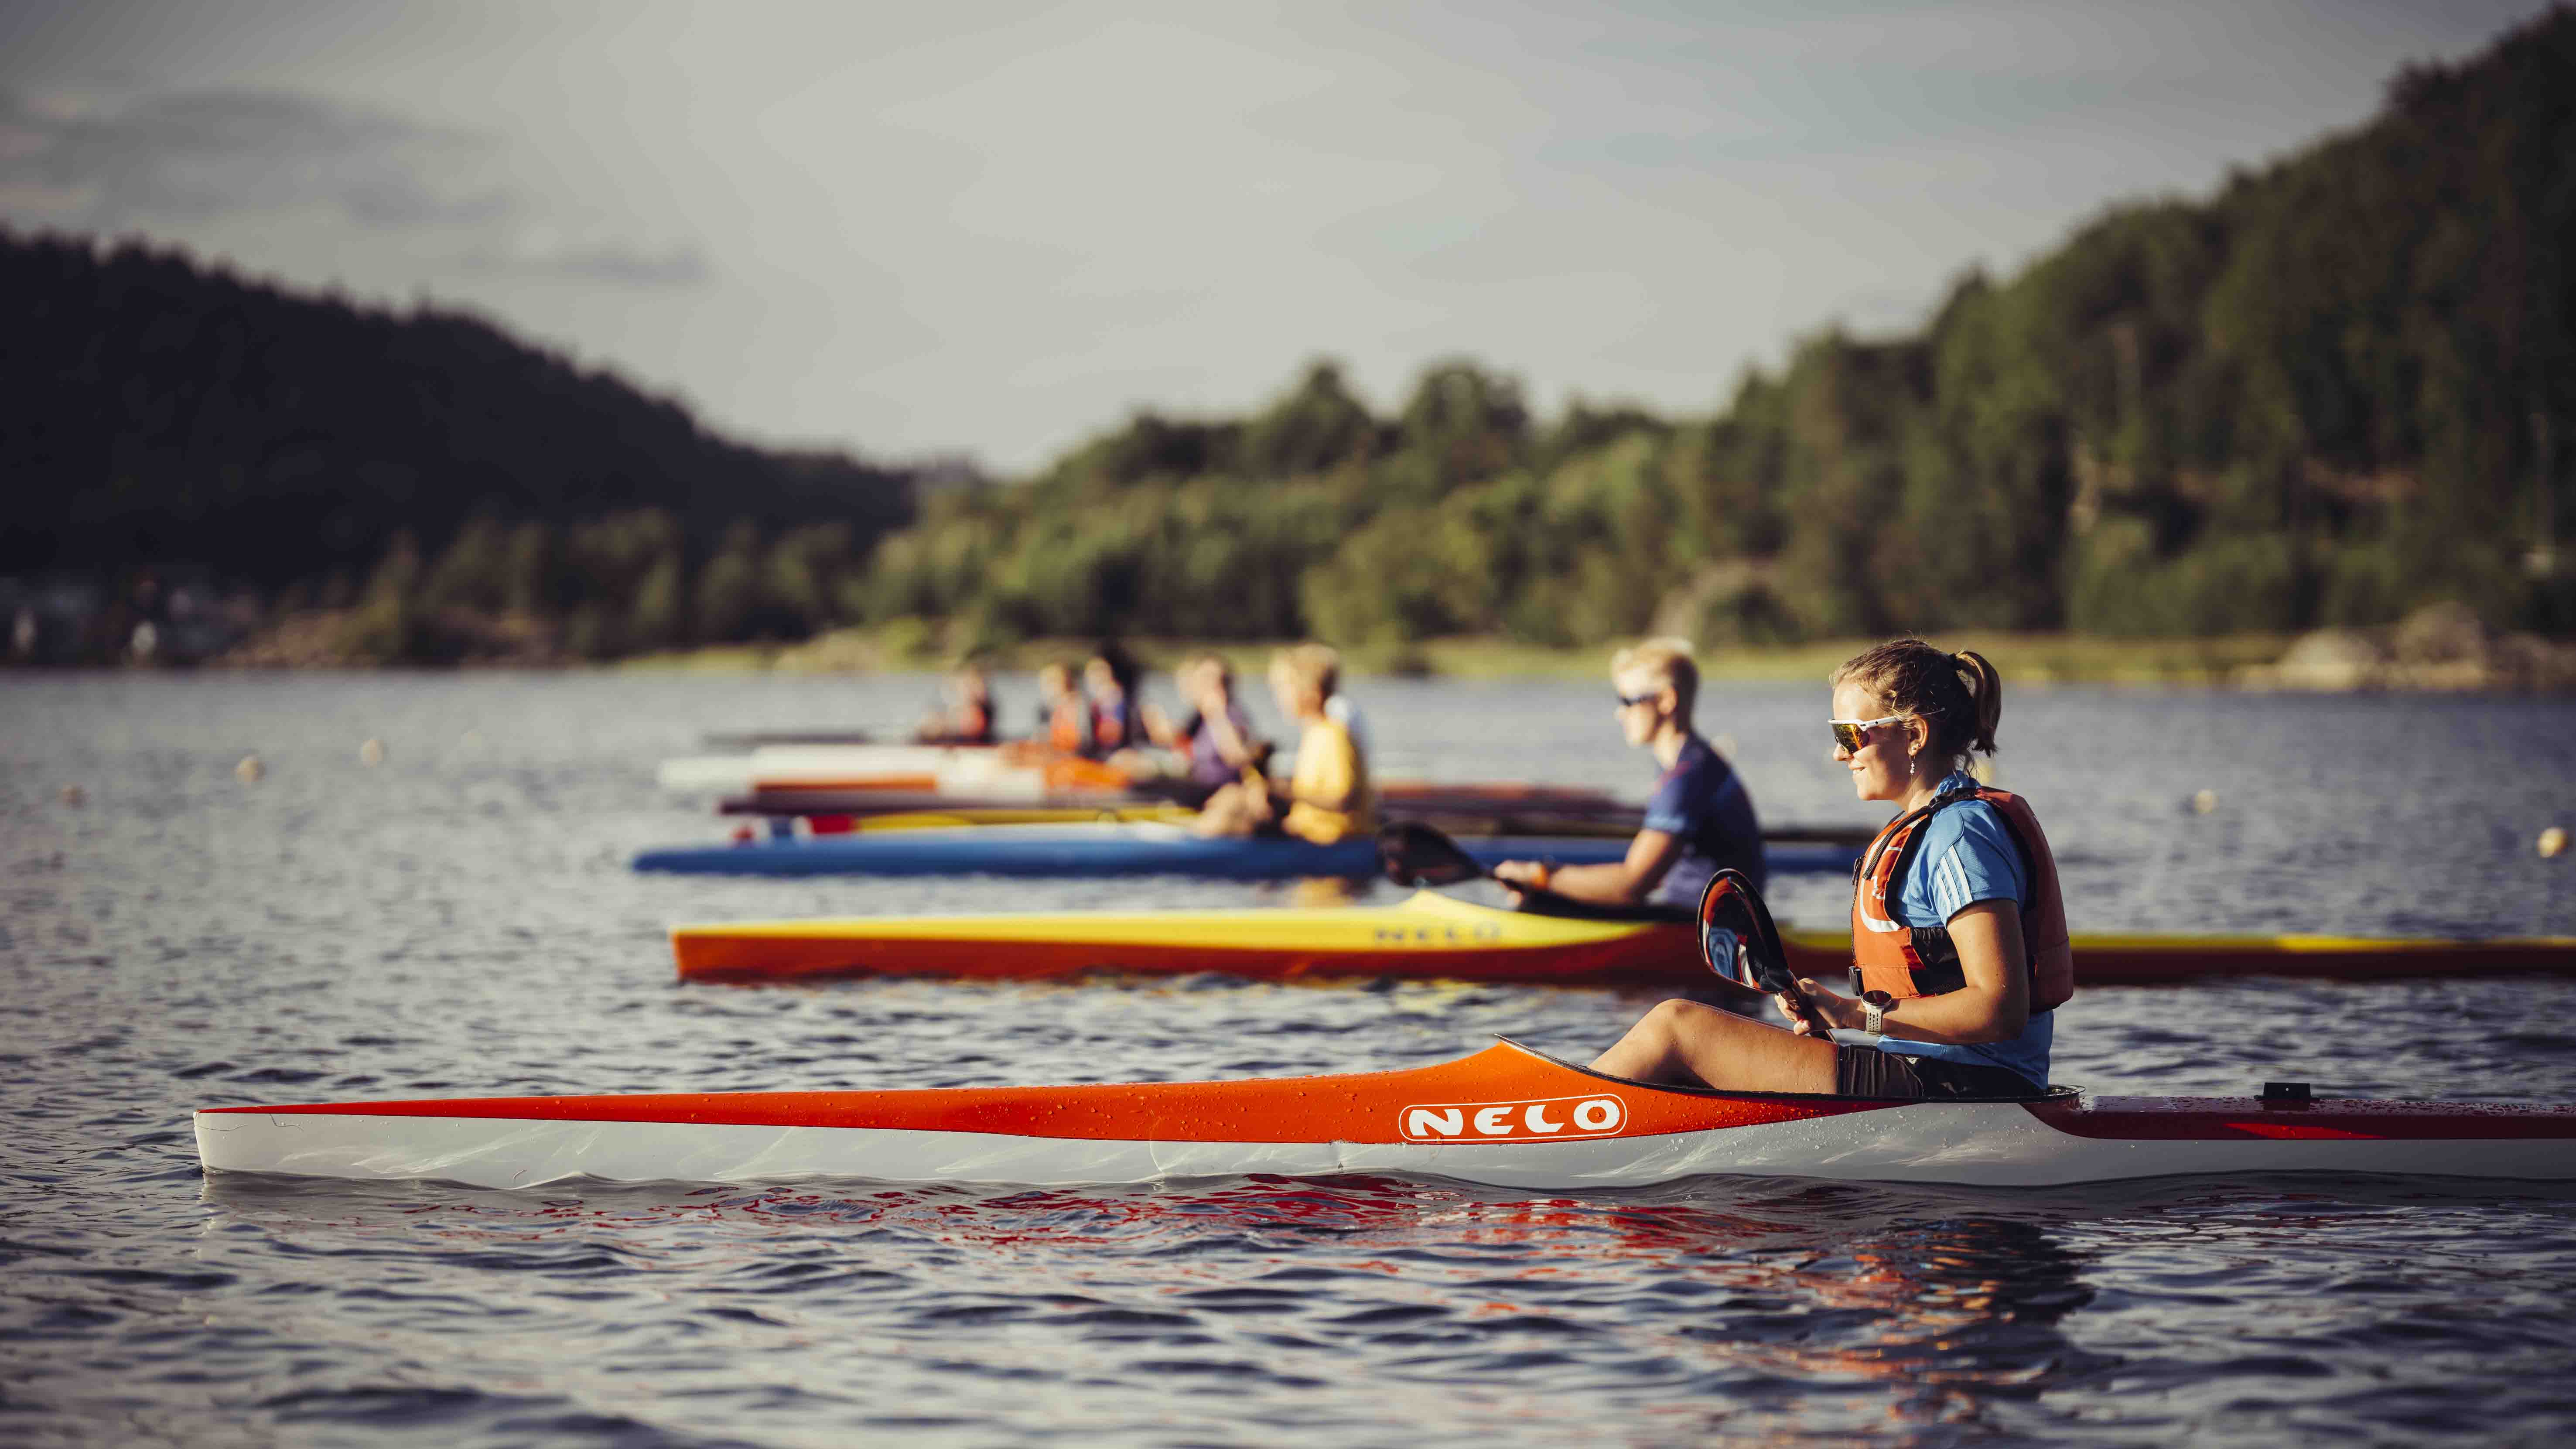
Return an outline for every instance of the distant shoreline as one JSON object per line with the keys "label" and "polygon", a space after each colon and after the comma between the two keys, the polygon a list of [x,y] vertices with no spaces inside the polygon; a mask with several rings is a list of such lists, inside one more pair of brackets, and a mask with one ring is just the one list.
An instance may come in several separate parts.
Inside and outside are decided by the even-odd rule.
{"label": "distant shoreline", "polygon": [[[2140,638],[2037,631],[1934,630],[1935,643],[1987,654],[2010,682],[2344,693],[2576,693],[2576,644],[2489,630],[2461,604],[2436,604],[2384,628]],[[926,673],[952,668],[971,649],[953,642],[962,631],[929,619],[829,630],[804,641],[714,645],[591,662],[565,655],[538,629],[495,624],[483,631],[497,648],[469,651],[443,664],[380,660],[349,650],[346,612],[312,611],[289,617],[197,667],[224,671],[405,669],[697,673],[714,675]],[[1480,635],[1345,646],[1346,671],[1357,677],[1484,679],[1600,679],[1612,652],[1609,647],[1559,647]],[[1854,637],[1788,645],[1704,647],[1696,654],[1704,678],[1718,681],[1819,681],[1876,638]],[[1214,652],[1245,675],[1257,675],[1284,642],[1130,637],[1122,641],[1150,671],[1164,673],[1194,654]],[[1000,672],[1027,673],[1049,662],[1080,662],[1096,644],[1090,638],[1056,638],[970,646],[974,656]]]}
{"label": "distant shoreline", "polygon": [[[1985,652],[2017,680],[2227,686],[2241,670],[2275,663],[2293,641],[2285,635],[2252,634],[2203,639],[2118,639],[2073,635],[1942,632],[1943,645]],[[1346,667],[1355,676],[1471,679],[1596,678],[1605,674],[1611,650],[1605,647],[1559,648],[1489,636],[1460,636],[1400,644],[1346,646]],[[953,660],[939,651],[891,651],[866,631],[845,629],[799,644],[722,646],[640,656],[610,666],[621,670],[726,673],[866,672],[943,669]],[[1705,679],[1743,681],[1817,681],[1872,640],[1851,639],[1771,647],[1711,647],[1696,655]],[[1163,673],[1193,653],[1214,652],[1228,659],[1240,673],[1258,673],[1281,641],[1129,639],[1123,641],[1150,669]],[[1086,639],[1028,641],[979,651],[992,668],[1025,673],[1057,659],[1078,662],[1094,642]]]}

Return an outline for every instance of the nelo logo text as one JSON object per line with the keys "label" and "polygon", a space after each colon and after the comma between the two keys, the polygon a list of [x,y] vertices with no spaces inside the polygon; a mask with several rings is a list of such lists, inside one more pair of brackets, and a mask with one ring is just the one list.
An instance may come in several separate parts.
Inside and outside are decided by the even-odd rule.
{"label": "nelo logo text", "polygon": [[1493,1103],[1414,1104],[1400,1110],[1400,1136],[1408,1142],[1499,1141],[1538,1141],[1615,1135],[1627,1121],[1623,1099],[1613,1094]]}

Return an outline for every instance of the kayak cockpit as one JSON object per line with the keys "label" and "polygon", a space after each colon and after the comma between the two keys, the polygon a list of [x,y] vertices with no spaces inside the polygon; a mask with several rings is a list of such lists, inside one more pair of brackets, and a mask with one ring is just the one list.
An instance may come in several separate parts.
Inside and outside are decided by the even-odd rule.
{"label": "kayak cockpit", "polygon": [[[1495,1041],[1554,1067],[1637,1090],[1691,1097],[1797,1102],[1820,1101],[1867,1104],[1882,1106],[1898,1103],[1921,1105],[1921,1099],[1846,1096],[1841,1094],[1768,1092],[1640,1081],[1597,1071],[1591,1067],[1555,1057],[1498,1032]],[[2084,1098],[2083,1088],[2053,1084],[2044,1091],[2023,1095],[1944,1098],[1940,1102],[1975,1103],[1997,1102],[2077,1104]]]}

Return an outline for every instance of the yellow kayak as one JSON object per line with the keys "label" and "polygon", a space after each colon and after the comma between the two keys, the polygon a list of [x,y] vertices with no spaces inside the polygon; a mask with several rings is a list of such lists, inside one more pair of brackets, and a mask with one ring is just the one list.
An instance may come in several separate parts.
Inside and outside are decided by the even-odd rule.
{"label": "yellow kayak", "polygon": [[1317,975],[1569,983],[1704,979],[1690,927],[1679,923],[1587,920],[1533,915],[1486,907],[1422,891],[1398,905],[1139,913],[1079,912],[970,917],[870,917],[678,926],[671,933],[682,979],[773,980],[826,976],[921,975],[971,979],[1047,979],[1103,970],[1147,974],[1220,973],[1281,981]]}
{"label": "yellow kayak", "polygon": [[[1394,905],[1202,911],[1076,912],[989,916],[863,917],[677,926],[671,936],[682,979],[749,981],[848,976],[932,976],[967,979],[1050,979],[1100,971],[1146,974],[1218,973],[1262,979],[1381,977],[1542,984],[1703,984],[1710,981],[1690,925],[1666,920],[1599,920],[1538,915],[1483,906],[1424,891]],[[2160,984],[2226,974],[2359,979],[2576,972],[2576,938],[2458,941],[2299,936],[2078,935],[2074,940],[2077,980],[2086,985]],[[1838,931],[1783,931],[1792,966],[1801,974],[1835,984],[1850,962],[1848,936]]]}

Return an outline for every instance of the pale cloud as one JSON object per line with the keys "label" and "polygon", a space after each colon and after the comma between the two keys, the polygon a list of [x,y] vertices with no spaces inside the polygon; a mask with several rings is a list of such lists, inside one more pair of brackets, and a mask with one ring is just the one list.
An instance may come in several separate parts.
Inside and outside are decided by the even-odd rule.
{"label": "pale cloud", "polygon": [[79,200],[73,223],[107,230],[320,203],[365,226],[477,223],[506,217],[518,209],[518,199],[475,179],[474,171],[493,146],[491,138],[460,127],[424,124],[383,112],[290,92],[214,89],[103,97],[1,93],[0,180]]}
{"label": "pale cloud", "polygon": [[53,226],[109,233],[170,231],[259,218],[362,232],[399,232],[432,281],[441,269],[579,280],[632,288],[695,287],[707,281],[711,269],[701,249],[685,242],[644,248],[616,235],[568,236],[545,216],[550,208],[500,171],[504,140],[488,129],[419,120],[385,109],[287,89],[217,88],[101,93],[0,91],[0,215]]}
{"label": "pale cloud", "polygon": [[703,253],[694,246],[677,245],[656,251],[643,250],[612,240],[564,240],[541,227],[518,234],[505,246],[473,249],[461,255],[460,264],[470,273],[508,272],[645,287],[690,287],[706,283],[711,272]]}

